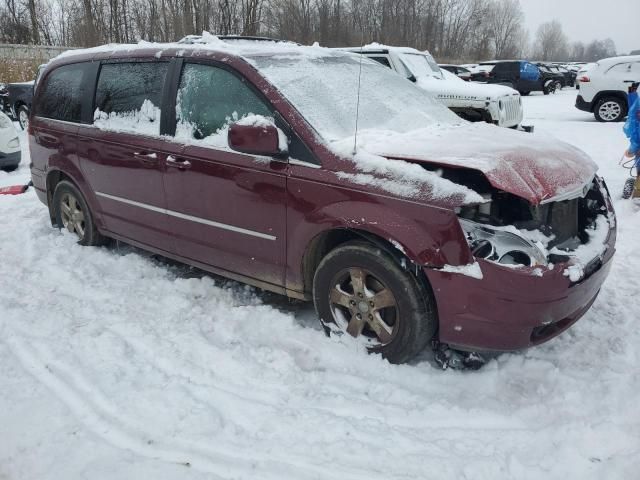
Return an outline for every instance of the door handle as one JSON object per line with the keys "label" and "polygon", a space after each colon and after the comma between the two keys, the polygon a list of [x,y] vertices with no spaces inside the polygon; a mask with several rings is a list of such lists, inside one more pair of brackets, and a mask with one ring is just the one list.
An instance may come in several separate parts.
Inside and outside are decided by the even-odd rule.
{"label": "door handle", "polygon": [[158,158],[157,154],[154,152],[134,152],[133,154],[135,158],[142,160],[145,163],[156,163]]}
{"label": "door handle", "polygon": [[187,169],[191,167],[191,163],[187,160],[179,158],[176,157],[172,155],[168,155],[166,159],[166,165],[170,167],[177,168],[183,170]]}

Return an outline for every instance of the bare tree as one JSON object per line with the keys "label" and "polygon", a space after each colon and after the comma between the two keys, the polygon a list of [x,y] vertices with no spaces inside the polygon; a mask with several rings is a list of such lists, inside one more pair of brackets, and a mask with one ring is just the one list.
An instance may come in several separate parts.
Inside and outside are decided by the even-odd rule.
{"label": "bare tree", "polygon": [[534,50],[534,54],[539,60],[548,61],[557,61],[566,59],[569,52],[569,43],[567,38],[563,31],[561,23],[554,19],[553,21],[541,24],[537,31]]}
{"label": "bare tree", "polygon": [[520,41],[522,41],[524,16],[519,0],[497,0],[491,4],[488,13],[488,24],[492,34],[494,50],[494,58],[499,59],[512,58],[516,56],[521,49]]}
{"label": "bare tree", "polygon": [[585,49],[584,56],[584,61],[593,62],[597,61],[601,59],[611,57],[616,55],[616,50],[615,43],[609,38],[603,40],[595,40],[588,44]]}
{"label": "bare tree", "polygon": [[[519,0],[0,0],[0,43],[38,43],[74,46],[90,46],[111,42],[132,42],[142,39],[153,41],[175,41],[186,35],[208,31],[221,34],[265,35],[306,44],[318,41],[325,46],[354,46],[372,42],[414,47],[420,50],[430,50],[439,60],[452,62],[525,57],[529,48],[528,33],[523,29],[524,17]],[[544,60],[596,60],[615,53],[615,46],[611,40],[594,41],[587,45],[575,44],[570,46],[560,24],[554,21],[540,26],[535,39],[535,56]]]}

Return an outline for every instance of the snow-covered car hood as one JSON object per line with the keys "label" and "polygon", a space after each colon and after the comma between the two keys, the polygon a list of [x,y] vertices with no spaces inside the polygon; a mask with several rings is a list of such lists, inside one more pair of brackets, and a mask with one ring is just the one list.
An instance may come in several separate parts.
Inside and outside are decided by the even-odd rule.
{"label": "snow-covered car hood", "polygon": [[473,169],[482,172],[494,188],[508,192],[525,199],[535,205],[579,193],[595,176],[597,167],[590,157],[577,148],[546,135],[525,133],[482,123],[465,124],[450,126],[434,126],[402,134],[388,131],[375,131],[359,132],[358,145],[369,153],[389,158],[449,167]]}
{"label": "snow-covered car hood", "polygon": [[508,86],[498,85],[480,84],[471,82],[459,81],[452,81],[445,78],[443,79],[432,76],[425,76],[417,78],[416,85],[439,98],[459,99],[485,101],[495,99],[504,96],[518,95],[518,92]]}

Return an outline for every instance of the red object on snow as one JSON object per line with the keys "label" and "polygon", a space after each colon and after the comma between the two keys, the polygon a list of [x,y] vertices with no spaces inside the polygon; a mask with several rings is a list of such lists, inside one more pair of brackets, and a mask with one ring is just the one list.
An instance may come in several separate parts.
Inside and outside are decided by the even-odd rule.
{"label": "red object on snow", "polygon": [[4,187],[0,188],[0,195],[18,195],[23,193],[26,192],[29,187],[29,185],[16,185],[12,186]]}

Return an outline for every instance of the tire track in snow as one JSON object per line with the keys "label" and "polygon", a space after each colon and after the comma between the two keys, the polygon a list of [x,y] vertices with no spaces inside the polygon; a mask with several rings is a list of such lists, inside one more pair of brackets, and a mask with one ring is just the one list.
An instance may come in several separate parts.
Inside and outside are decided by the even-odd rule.
{"label": "tire track in snow", "polygon": [[[152,435],[146,435],[127,426],[130,422],[124,418],[120,418],[106,399],[97,394],[91,384],[67,367],[52,359],[43,360],[47,355],[43,347],[30,346],[15,334],[10,334],[5,327],[3,334],[3,342],[25,370],[46,387],[62,402],[67,406],[75,417],[93,433],[115,448],[128,450],[143,457],[164,462],[182,465],[213,475],[218,480],[255,477],[255,472],[260,472],[260,479],[282,480],[284,474],[291,474],[296,470],[295,479],[315,479],[335,476],[327,473],[327,465],[317,466],[296,461],[292,463],[292,457],[288,457],[288,462],[270,458],[253,450],[232,453],[219,448],[213,449],[211,444],[206,445],[178,440],[171,442],[151,440]],[[356,470],[347,473],[343,465],[337,474],[341,479],[361,480],[369,477],[370,472],[366,475]]]}

